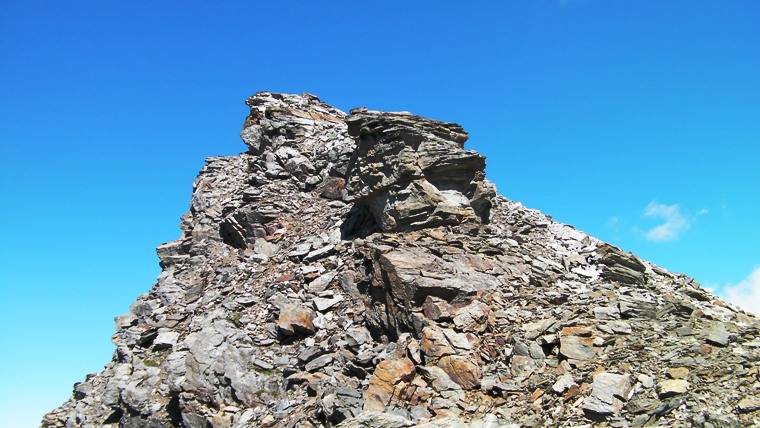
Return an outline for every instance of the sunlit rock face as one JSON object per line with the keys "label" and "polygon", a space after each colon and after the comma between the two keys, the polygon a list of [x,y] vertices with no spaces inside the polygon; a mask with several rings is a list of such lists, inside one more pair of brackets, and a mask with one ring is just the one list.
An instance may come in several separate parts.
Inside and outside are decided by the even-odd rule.
{"label": "sunlit rock face", "polygon": [[476,224],[488,221],[492,197],[496,195],[493,186],[485,180],[485,157],[463,148],[468,135],[459,125],[426,119],[403,112],[392,113],[355,109],[346,120],[349,135],[356,140],[355,162],[350,172],[349,186],[357,203],[366,205],[383,231],[400,231],[466,223]]}

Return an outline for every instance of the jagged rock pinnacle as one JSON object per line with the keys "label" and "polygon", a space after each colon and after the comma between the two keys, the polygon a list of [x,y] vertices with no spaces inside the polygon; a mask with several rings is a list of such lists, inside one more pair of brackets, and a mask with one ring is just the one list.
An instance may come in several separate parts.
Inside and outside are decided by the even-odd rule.
{"label": "jagged rock pinnacle", "polygon": [[356,108],[346,120],[349,134],[356,140],[355,161],[349,179],[349,186],[356,201],[367,206],[381,229],[386,232],[401,231],[444,225],[487,222],[490,214],[491,200],[495,195],[494,187],[484,180],[485,158],[477,153],[463,150],[467,135],[459,125],[435,121],[404,113],[386,113]]}
{"label": "jagged rock pinnacle", "polygon": [[485,158],[463,148],[468,136],[460,126],[411,115],[354,109],[349,116],[312,96],[259,92],[246,101],[251,110],[240,134],[249,151],[238,156],[209,158],[194,183],[190,209],[182,218],[180,239],[157,247],[162,272],[153,288],[130,305],[130,313],[116,317],[115,354],[104,370],[75,385],[72,398],[43,418],[43,427],[418,427],[663,426],[730,427],[760,425],[760,325],[757,319],[721,301],[684,275],[672,273],[497,194],[484,176]]}

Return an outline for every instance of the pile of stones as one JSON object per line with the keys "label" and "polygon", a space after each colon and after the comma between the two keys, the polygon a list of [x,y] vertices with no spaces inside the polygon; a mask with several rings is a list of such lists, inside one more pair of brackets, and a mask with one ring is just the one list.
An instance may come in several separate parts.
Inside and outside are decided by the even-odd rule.
{"label": "pile of stones", "polygon": [[181,218],[182,237],[157,248],[162,271],[155,285],[116,320],[115,354],[104,370],[75,385],[72,399],[43,417],[43,427],[473,427],[610,426],[732,427],[760,425],[760,321],[717,298],[685,275],[674,274],[497,194],[484,174],[485,157],[463,148],[468,136],[460,126],[411,115],[355,109],[348,115],[308,94],[292,95],[261,92],[247,100],[250,110],[241,135],[249,151],[238,156],[209,158],[194,184],[190,211]]}

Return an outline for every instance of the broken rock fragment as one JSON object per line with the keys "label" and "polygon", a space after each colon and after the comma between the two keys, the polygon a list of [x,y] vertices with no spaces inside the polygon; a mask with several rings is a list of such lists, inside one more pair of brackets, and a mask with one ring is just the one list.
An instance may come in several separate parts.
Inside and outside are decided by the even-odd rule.
{"label": "broken rock fragment", "polygon": [[391,403],[391,399],[400,391],[397,385],[410,381],[415,373],[415,365],[411,360],[405,358],[401,359],[390,359],[380,362],[377,366],[372,377],[370,378],[369,385],[365,393],[364,402],[364,409],[382,411],[387,405]]}
{"label": "broken rock fragment", "polygon": [[618,414],[628,399],[632,388],[629,376],[611,373],[603,372],[594,376],[593,380],[592,389],[590,396],[584,400],[583,407],[584,411],[603,416]]}
{"label": "broken rock fragment", "polygon": [[317,316],[312,310],[300,305],[288,304],[283,307],[280,311],[277,323],[280,332],[287,336],[293,335],[294,333],[311,334],[315,332],[315,328],[313,321]]}

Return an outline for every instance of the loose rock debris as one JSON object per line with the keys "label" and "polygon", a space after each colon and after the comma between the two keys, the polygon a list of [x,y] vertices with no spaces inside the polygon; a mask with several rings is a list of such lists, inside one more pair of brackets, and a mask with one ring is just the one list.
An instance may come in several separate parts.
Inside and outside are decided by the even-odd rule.
{"label": "loose rock debris", "polygon": [[116,318],[115,354],[104,370],[75,385],[72,399],[44,417],[44,427],[452,427],[608,426],[732,427],[760,425],[760,325],[755,317],[719,300],[685,275],[674,274],[498,194],[484,174],[485,158],[463,148],[468,135],[460,126],[410,115],[357,109],[347,115],[308,94],[300,96],[261,92],[247,100],[250,111],[241,135],[249,151],[238,156],[209,158],[194,184],[190,211],[182,217],[182,237],[156,249],[163,269],[154,287],[131,306],[130,313]]}

